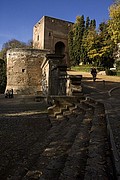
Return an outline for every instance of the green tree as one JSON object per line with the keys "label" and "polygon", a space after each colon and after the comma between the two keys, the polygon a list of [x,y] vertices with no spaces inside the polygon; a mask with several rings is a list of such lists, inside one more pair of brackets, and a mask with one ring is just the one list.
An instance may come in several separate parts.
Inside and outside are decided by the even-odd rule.
{"label": "green tree", "polygon": [[26,44],[22,42],[15,39],[13,39],[9,41],[5,43],[4,43],[2,48],[4,49],[4,48],[8,49],[15,48],[19,48],[26,47]]}
{"label": "green tree", "polygon": [[104,22],[99,25],[99,28],[98,33],[95,29],[91,28],[93,29],[90,28],[86,41],[87,43],[87,50],[88,56],[91,60],[91,62],[96,64],[96,66],[101,66],[105,68],[108,68],[113,66],[114,60],[113,55],[114,43],[111,39],[110,35],[109,35],[107,27],[108,25]]}
{"label": "green tree", "polygon": [[3,49],[0,51],[0,58],[6,60],[6,54],[7,50],[5,48],[1,48]]}
{"label": "green tree", "polygon": [[73,40],[74,34],[72,28],[69,32],[68,36],[68,40],[69,52],[70,62],[70,66],[74,66],[76,64],[74,56],[73,42]]}
{"label": "green tree", "polygon": [[99,51],[100,61],[100,65],[106,68],[109,68],[113,66],[114,60],[113,56],[113,52],[115,45],[108,32],[108,24],[104,22],[100,24],[99,27],[99,32],[98,36],[99,34],[100,47],[98,53]]}
{"label": "green tree", "polygon": [[32,50],[33,46],[33,40],[29,40],[25,45],[25,48],[31,48]]}
{"label": "green tree", "polygon": [[112,40],[113,40],[115,44],[114,52],[115,62],[118,70],[120,67],[120,60],[118,56],[119,52],[120,36],[120,1],[115,1],[115,3],[114,4],[110,6],[109,11],[109,15],[110,19],[108,21],[108,31],[110,35]]}
{"label": "green tree", "polygon": [[115,43],[116,44],[120,42],[120,3],[116,3],[112,5],[111,5],[109,9],[109,14],[110,18],[108,22],[108,31],[111,37]]}
{"label": "green tree", "polygon": [[116,4],[120,3],[120,0],[114,0],[114,3],[118,3]]}
{"label": "green tree", "polygon": [[1,59],[0,60],[0,93],[4,93],[6,85],[6,78],[7,80],[6,75],[6,70],[5,61]]}
{"label": "green tree", "polygon": [[[92,51],[88,54],[88,50],[92,50],[91,49],[94,46],[90,47],[91,45],[90,43],[89,45],[89,39],[91,35],[90,34],[94,35],[93,34],[95,33],[96,35],[96,22],[95,20],[91,20],[91,22],[89,17],[86,18],[86,21],[84,21],[84,17],[83,15],[81,16],[77,16],[76,19],[75,24],[74,24],[72,29],[68,36],[69,53],[71,61],[71,64],[76,65],[74,64],[78,65],[80,63],[86,64],[87,63],[91,63],[91,59],[94,57],[91,58],[91,55]],[[91,42],[92,44],[93,45],[94,41],[92,42],[93,39],[91,39]]]}
{"label": "green tree", "polygon": [[96,66],[101,66],[105,68],[112,67],[114,62],[113,56],[114,42],[112,41],[107,29],[108,25],[104,22],[100,24],[99,27],[98,31],[95,30],[95,28],[90,28],[90,29],[87,35],[86,40],[86,44],[87,52],[88,56],[92,63],[95,63]]}
{"label": "green tree", "polygon": [[90,25],[90,18],[88,17],[87,16],[85,26],[85,30],[88,30]]}
{"label": "green tree", "polygon": [[90,29],[96,29],[96,20],[94,19],[90,21]]}
{"label": "green tree", "polygon": [[79,64],[82,60],[82,50],[83,52],[82,45],[82,40],[84,32],[85,26],[84,16],[82,15],[83,16],[78,16],[76,17],[76,21],[74,25],[73,26],[73,30],[72,28],[73,34],[73,40],[71,46],[73,46],[73,48],[70,47],[70,55],[72,52],[72,58],[73,56],[72,61],[74,57],[74,62],[72,63],[77,64]]}
{"label": "green tree", "polygon": [[93,63],[97,61],[98,57],[97,47],[99,47],[99,42],[97,32],[93,27],[92,29],[90,25],[90,29],[88,31],[87,35],[84,40],[84,46],[86,50],[88,58],[89,58],[89,63]]}
{"label": "green tree", "polygon": [[0,52],[0,93],[3,93],[5,89],[6,85],[6,56],[7,50],[14,48],[32,48],[32,42],[31,40],[27,43],[22,42],[15,39],[13,39],[3,44],[2,50]]}
{"label": "green tree", "polygon": [[86,20],[84,33],[82,41],[82,47],[83,51],[82,54],[83,58],[83,62],[84,64],[88,63],[91,64],[91,60],[88,55],[88,46],[89,42],[87,42],[87,38],[89,31],[95,30],[96,25],[96,21],[95,20],[91,20],[91,22],[89,17],[87,17]]}
{"label": "green tree", "polygon": [[2,49],[0,52],[0,58],[4,59],[5,61],[6,59],[6,54],[7,50],[14,48],[32,48],[32,41],[31,40],[27,43],[22,42],[15,39],[11,39],[13,40],[10,40],[7,42],[3,44]]}
{"label": "green tree", "polygon": [[75,56],[76,64],[78,64],[82,61],[81,57],[82,49],[82,40],[84,32],[85,24],[84,20],[84,16],[83,15],[81,16],[77,16],[76,21],[74,27],[74,42],[73,40],[74,52]]}

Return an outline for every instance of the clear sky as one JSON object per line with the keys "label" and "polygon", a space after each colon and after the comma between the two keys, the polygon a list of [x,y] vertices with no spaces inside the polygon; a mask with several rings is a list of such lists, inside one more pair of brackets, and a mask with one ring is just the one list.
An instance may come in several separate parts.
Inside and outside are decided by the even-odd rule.
{"label": "clear sky", "polygon": [[108,20],[109,16],[109,12],[108,10],[109,6],[113,3],[113,0],[0,0],[0,50],[4,43],[12,39],[16,39],[20,41],[27,42],[32,39],[32,35],[33,27],[41,18],[43,16],[49,16],[61,19],[68,21],[75,22],[76,16],[81,15],[79,16],[84,15],[85,19],[88,15],[91,19],[95,19],[97,23],[97,27],[101,22]]}

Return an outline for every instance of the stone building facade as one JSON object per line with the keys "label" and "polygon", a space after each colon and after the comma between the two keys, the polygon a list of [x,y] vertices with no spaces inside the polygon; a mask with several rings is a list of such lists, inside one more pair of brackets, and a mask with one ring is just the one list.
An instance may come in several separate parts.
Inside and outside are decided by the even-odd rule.
{"label": "stone building facade", "polygon": [[16,94],[38,94],[42,89],[41,85],[42,79],[42,74],[41,65],[47,53],[49,53],[49,51],[48,50],[22,49],[12,49],[7,52],[7,85],[6,90],[9,89],[7,90],[13,89],[15,95]]}
{"label": "stone building facade", "polygon": [[67,67],[65,63],[64,62],[64,55],[48,54],[47,54],[46,58],[43,62],[41,66],[42,72],[42,91],[44,95],[66,95],[67,76]]}
{"label": "stone building facade", "polygon": [[[44,91],[44,87],[46,90],[48,85],[50,94],[58,94],[58,93],[54,88],[53,84],[51,83],[56,80],[53,76],[53,71],[49,68],[53,62],[56,64],[57,60],[55,57],[59,57],[60,56],[64,57],[59,62],[57,66],[57,70],[58,71],[54,70],[54,75],[56,71],[62,73],[59,66],[62,62],[65,66],[68,65],[69,60],[68,51],[68,33],[73,23],[58,19],[46,16],[43,16],[39,22],[34,26],[33,31],[33,49],[20,49],[18,48],[9,50],[7,53],[7,83],[6,90],[13,89],[14,94],[40,94],[41,91]],[[47,65],[47,60],[49,65],[50,66],[46,66],[46,70],[42,70],[42,63],[45,61]],[[53,60],[49,61],[47,57],[48,55],[49,54],[53,54],[56,56],[53,56]],[[56,81],[57,85],[55,88],[59,88],[59,86],[58,81]],[[45,84],[48,79],[49,79],[49,83],[47,82],[47,87]],[[46,72],[46,76],[44,76],[45,72]],[[52,76],[52,78],[51,78],[47,76]],[[61,83],[61,79],[59,82]],[[59,73],[56,75],[58,76]]]}
{"label": "stone building facade", "polygon": [[43,16],[34,27],[33,30],[33,48],[42,49],[50,49],[50,51],[53,55],[54,53],[58,55],[63,54],[65,54],[65,60],[67,64],[69,63],[68,48],[68,34],[73,24],[74,23],[70,22],[54,18],[53,17]]}

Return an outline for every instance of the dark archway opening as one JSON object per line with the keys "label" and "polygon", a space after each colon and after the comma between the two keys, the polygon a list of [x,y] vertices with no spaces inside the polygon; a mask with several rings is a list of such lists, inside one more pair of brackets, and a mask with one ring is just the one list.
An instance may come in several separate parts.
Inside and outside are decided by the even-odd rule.
{"label": "dark archway opening", "polygon": [[65,51],[65,46],[63,42],[60,41],[56,43],[55,46],[55,54],[59,55],[63,55]]}

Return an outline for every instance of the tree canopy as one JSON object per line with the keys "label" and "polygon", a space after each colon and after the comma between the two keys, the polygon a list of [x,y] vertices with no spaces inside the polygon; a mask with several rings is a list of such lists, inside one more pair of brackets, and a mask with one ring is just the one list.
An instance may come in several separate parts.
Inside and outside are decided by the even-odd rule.
{"label": "tree canopy", "polygon": [[31,40],[27,42],[29,43],[25,43],[15,39],[11,39],[13,40],[10,40],[7,42],[3,44],[2,49],[0,52],[0,58],[4,59],[5,61],[6,57],[6,54],[7,50],[14,48],[32,48],[32,41]]}
{"label": "tree canopy", "polygon": [[114,0],[115,3],[120,3],[120,0]]}
{"label": "tree canopy", "polygon": [[111,37],[115,43],[115,44],[120,43],[120,3],[116,3],[112,5],[111,5],[109,9],[109,14],[110,18],[108,22],[108,30]]}
{"label": "tree canopy", "polygon": [[84,17],[82,14],[82,16],[78,16],[76,17],[76,21],[71,30],[69,33],[68,37],[69,51],[71,65],[78,65],[80,63],[86,63],[86,61],[90,61],[88,59],[87,51],[87,47],[86,40],[89,30],[91,30],[95,29],[96,25],[96,21],[95,20],[91,20],[89,19],[91,18],[87,17],[85,22]]}
{"label": "tree canopy", "polygon": [[87,17],[85,22],[84,17],[85,16],[77,16],[75,23],[69,34],[69,52],[71,61],[71,65],[75,65],[80,63],[87,64],[85,63],[91,64],[89,63],[94,64],[97,66],[101,66],[105,68],[108,68],[113,67],[114,61],[114,52],[118,43],[120,43],[120,4],[118,1],[109,7],[109,13],[110,19],[106,22],[101,22],[99,25],[98,29],[96,29],[96,23],[95,19],[92,20],[91,21],[89,17]]}

